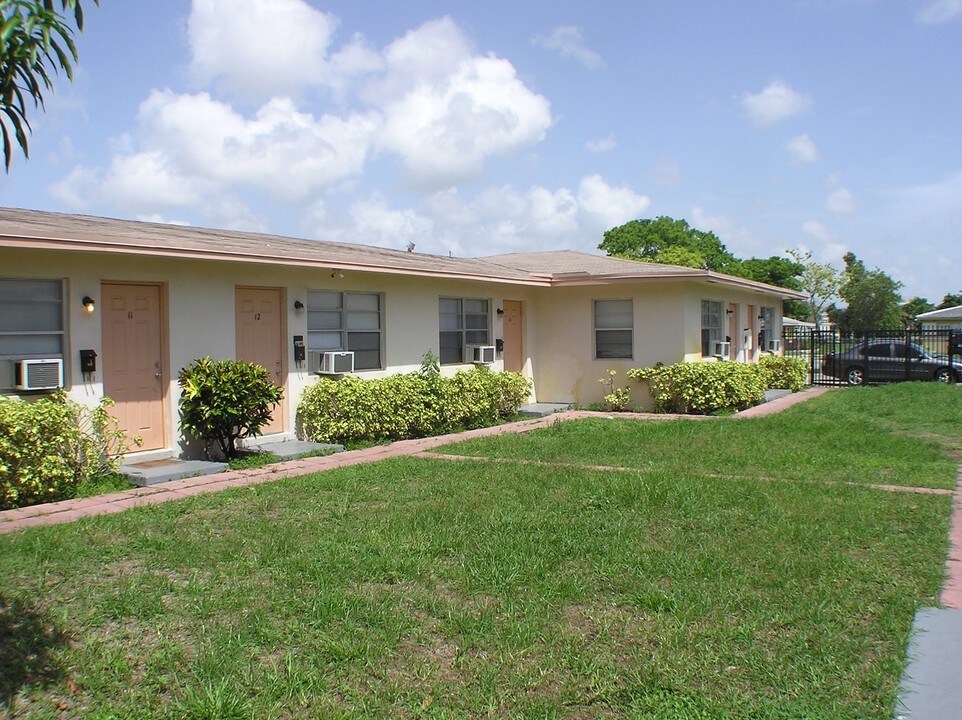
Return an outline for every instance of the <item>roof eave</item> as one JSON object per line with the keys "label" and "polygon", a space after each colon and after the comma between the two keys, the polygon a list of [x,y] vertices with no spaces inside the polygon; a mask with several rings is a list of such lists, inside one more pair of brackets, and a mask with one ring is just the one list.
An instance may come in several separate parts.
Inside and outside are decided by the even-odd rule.
{"label": "roof eave", "polygon": [[106,254],[130,254],[134,252],[138,255],[186,259],[191,259],[310,268],[320,268],[370,273],[478,281],[528,286],[547,286],[551,283],[546,279],[533,276],[527,278],[474,273],[355,263],[342,260],[295,258],[281,256],[261,255],[180,248],[153,248],[101,241],[25,237],[0,234],[3,246],[21,248],[80,252],[98,252]]}
{"label": "roof eave", "polygon": [[640,282],[673,280],[706,281],[758,292],[777,295],[783,299],[807,300],[808,296],[801,292],[705,270],[692,269],[672,272],[653,272],[641,274],[586,275],[582,273],[570,273],[551,275],[551,285],[560,287],[612,285],[627,282]]}

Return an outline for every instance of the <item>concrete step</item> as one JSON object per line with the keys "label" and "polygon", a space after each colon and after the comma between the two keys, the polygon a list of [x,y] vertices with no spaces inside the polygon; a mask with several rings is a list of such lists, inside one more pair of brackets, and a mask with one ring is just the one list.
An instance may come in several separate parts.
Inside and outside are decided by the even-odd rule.
{"label": "concrete step", "polygon": [[519,414],[528,417],[543,417],[570,409],[570,404],[556,403],[533,403],[524,405],[518,408]]}
{"label": "concrete step", "polygon": [[283,459],[289,459],[315,452],[328,451],[332,453],[343,452],[345,448],[341,445],[306,441],[294,440],[292,441],[266,442],[246,445],[245,450],[252,452],[269,452]]}
{"label": "concrete step", "polygon": [[152,460],[122,464],[119,471],[135,485],[147,486],[174,480],[220,473],[227,469],[226,463],[197,460],[182,460],[174,458]]}

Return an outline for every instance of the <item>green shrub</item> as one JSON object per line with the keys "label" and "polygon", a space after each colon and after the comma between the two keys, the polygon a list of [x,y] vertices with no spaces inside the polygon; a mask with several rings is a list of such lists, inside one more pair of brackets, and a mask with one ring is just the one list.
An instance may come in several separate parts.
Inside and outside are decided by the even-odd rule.
{"label": "green shrub", "polygon": [[599,382],[609,391],[603,396],[604,410],[612,412],[623,412],[627,410],[630,402],[630,390],[628,387],[618,388],[614,388],[615,378],[618,372],[614,370],[609,370],[607,376],[599,379]]}
{"label": "green shrub", "polygon": [[710,414],[721,411],[735,411],[759,404],[764,399],[765,384],[762,370],[756,365],[731,362],[680,363],[672,365],[628,370],[628,376],[637,380],[647,382],[658,411],[665,412],[697,414]]}
{"label": "green shrub", "polygon": [[758,364],[764,374],[767,389],[788,389],[795,393],[807,386],[809,368],[808,363],[801,359],[774,355],[760,357]]}
{"label": "green shrub", "polygon": [[237,440],[259,435],[261,429],[272,420],[272,412],[283,396],[283,389],[272,382],[269,372],[261,365],[235,360],[214,360],[206,357],[196,360],[178,374],[181,391],[179,406],[181,417],[180,426],[183,434],[204,439],[207,452],[215,442],[224,457],[229,459],[237,456]]}
{"label": "green shrub", "polygon": [[518,373],[492,373],[484,367],[446,377],[430,372],[394,375],[383,379],[367,380],[349,376],[337,380],[322,378],[303,393],[298,410],[298,417],[305,436],[316,441],[331,442],[378,441],[431,436],[462,428],[477,427],[494,423],[512,413],[528,396],[530,389],[528,381]]}
{"label": "green shrub", "polygon": [[76,495],[78,486],[118,472],[117,456],[128,450],[126,435],[116,428],[116,420],[107,412],[113,403],[107,397],[92,409],[69,400],[64,392],[59,392],[49,397],[30,402],[0,397],[0,510],[71,498]]}

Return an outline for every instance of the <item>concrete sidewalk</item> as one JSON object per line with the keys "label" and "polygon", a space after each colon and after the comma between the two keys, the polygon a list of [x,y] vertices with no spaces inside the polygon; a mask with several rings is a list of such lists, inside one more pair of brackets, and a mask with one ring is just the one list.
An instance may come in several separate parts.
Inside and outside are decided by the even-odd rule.
{"label": "concrete sidewalk", "polygon": [[916,615],[907,652],[907,663],[901,682],[896,713],[896,720],[940,720],[962,718],[962,616],[962,468],[960,468],[953,500],[952,514],[949,538],[950,544],[939,608],[920,608]]}

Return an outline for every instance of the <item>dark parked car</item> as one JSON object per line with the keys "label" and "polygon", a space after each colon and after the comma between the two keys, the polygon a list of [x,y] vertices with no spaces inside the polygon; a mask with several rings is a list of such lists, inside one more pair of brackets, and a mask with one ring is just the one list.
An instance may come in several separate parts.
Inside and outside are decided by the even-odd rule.
{"label": "dark parked car", "polygon": [[948,383],[954,378],[957,382],[962,381],[962,356],[953,356],[951,365],[947,355],[932,355],[917,344],[898,341],[875,340],[861,343],[841,353],[829,353],[822,358],[821,371],[823,375],[839,378],[851,385],[862,385],[868,382],[879,382],[905,380],[932,380]]}

